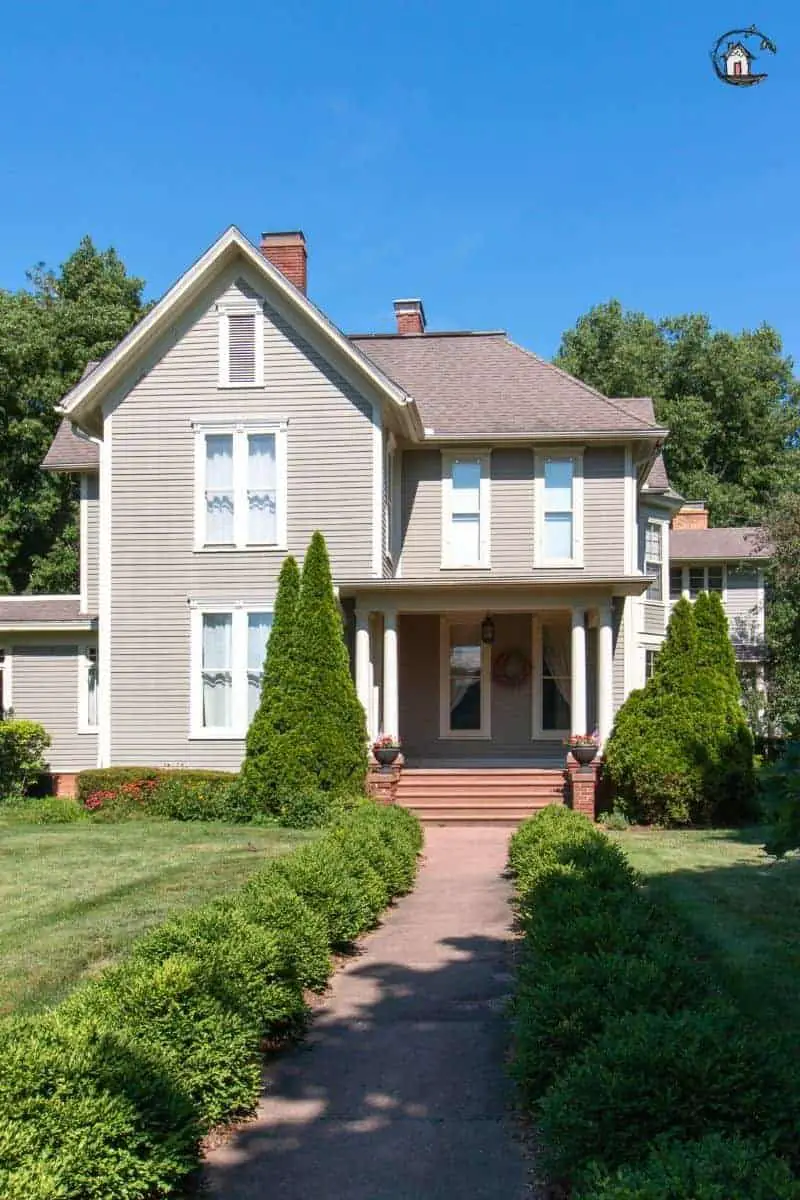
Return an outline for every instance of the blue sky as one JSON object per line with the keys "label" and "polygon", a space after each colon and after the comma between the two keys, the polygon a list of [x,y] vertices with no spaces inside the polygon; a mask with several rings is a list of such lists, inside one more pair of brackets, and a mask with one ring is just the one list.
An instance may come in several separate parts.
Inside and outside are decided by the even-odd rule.
{"label": "blue sky", "polygon": [[[431,328],[507,328],[515,338],[547,356],[555,352],[561,332],[593,304],[614,296],[655,316],[702,309],[721,327],[737,329],[767,320],[780,330],[788,350],[800,361],[799,251],[797,121],[800,114],[800,5],[732,0],[561,0],[557,3],[451,0],[307,0],[235,3],[137,0],[136,5],[38,0],[4,12],[0,101],[4,115],[0,146],[0,286],[19,287],[31,263],[60,263],[86,231],[102,246],[113,244],[155,297],[231,222],[255,240],[263,229],[303,228],[309,242],[309,294],[347,331],[391,329],[394,297],[422,296]],[[778,43],[779,54],[763,60],[771,77],[758,88],[736,90],[714,81],[707,52],[718,33],[755,22]]]}

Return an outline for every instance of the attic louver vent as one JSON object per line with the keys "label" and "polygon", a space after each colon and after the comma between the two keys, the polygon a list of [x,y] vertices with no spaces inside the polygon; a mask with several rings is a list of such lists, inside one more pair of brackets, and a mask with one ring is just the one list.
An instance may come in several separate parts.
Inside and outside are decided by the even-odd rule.
{"label": "attic louver vent", "polygon": [[256,379],[256,315],[252,313],[233,313],[228,316],[229,347],[228,352],[229,382],[234,383],[254,383]]}

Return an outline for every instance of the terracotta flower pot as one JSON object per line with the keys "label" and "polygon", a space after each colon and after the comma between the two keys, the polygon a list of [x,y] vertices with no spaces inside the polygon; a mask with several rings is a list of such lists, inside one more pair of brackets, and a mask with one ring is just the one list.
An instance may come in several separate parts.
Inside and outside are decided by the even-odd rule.
{"label": "terracotta flower pot", "polygon": [[589,765],[597,755],[598,749],[597,745],[593,744],[578,744],[570,746],[570,751],[577,762],[583,766]]}
{"label": "terracotta flower pot", "polygon": [[391,766],[395,761],[399,755],[401,747],[395,746],[382,747],[374,748],[373,751],[376,761],[384,768]]}

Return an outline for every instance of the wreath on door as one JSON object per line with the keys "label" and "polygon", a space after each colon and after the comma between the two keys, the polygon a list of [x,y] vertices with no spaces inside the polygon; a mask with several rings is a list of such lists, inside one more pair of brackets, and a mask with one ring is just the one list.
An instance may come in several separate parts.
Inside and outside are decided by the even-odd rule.
{"label": "wreath on door", "polygon": [[498,654],[494,660],[492,674],[493,680],[501,686],[516,687],[524,685],[530,677],[531,665],[529,658],[523,651],[514,649]]}

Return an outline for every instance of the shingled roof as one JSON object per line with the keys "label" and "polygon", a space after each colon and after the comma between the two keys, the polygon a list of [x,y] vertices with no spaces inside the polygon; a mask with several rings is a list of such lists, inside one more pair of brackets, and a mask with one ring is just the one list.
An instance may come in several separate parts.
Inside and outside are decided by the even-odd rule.
{"label": "shingled roof", "polygon": [[520,348],[501,331],[481,333],[426,333],[418,336],[358,334],[350,338],[375,364],[415,399],[426,430],[437,436],[496,436],[541,433],[572,434],[614,432],[651,433],[659,429],[653,417],[643,418],[627,407],[627,402],[611,400],[527,350]]}
{"label": "shingled roof", "polygon": [[719,528],[672,530],[670,534],[670,560],[683,562],[711,560],[718,561],[736,561],[744,559],[765,559],[771,557],[771,548],[767,542],[764,529],[757,527],[723,527]]}
{"label": "shingled roof", "polygon": [[[99,446],[82,433],[77,432],[68,418],[64,418],[59,426],[54,439],[42,463],[42,468],[54,472],[74,472],[99,470]],[[90,360],[86,365],[80,379],[85,380],[99,364],[99,360]]]}
{"label": "shingled roof", "polygon": [[7,629],[21,628],[34,629],[39,626],[46,630],[49,626],[74,623],[80,627],[86,627],[92,618],[90,614],[81,614],[80,609],[80,598],[76,596],[17,596],[13,597],[0,597],[0,628]]}
{"label": "shingled roof", "polygon": [[[663,456],[660,452],[656,458],[644,484],[645,489],[652,491],[666,492],[672,490]],[[614,402],[621,405],[633,415],[657,425],[653,401],[648,397],[637,397],[635,398],[617,398]]]}

